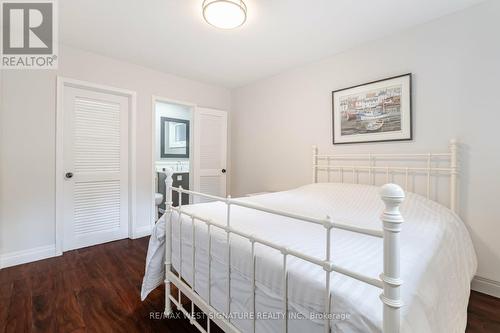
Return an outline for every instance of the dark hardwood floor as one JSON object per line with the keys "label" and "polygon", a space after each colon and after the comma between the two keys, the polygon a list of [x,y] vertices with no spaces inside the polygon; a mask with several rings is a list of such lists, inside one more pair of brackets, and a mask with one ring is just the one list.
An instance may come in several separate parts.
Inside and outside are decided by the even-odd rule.
{"label": "dark hardwood floor", "polygon": [[[166,320],[161,318],[164,304],[164,288],[158,288],[143,303],[139,299],[148,239],[144,238],[137,240],[123,240],[78,250],[66,252],[63,256],[0,270],[0,332],[182,332],[198,332],[187,320],[175,319]],[[470,300],[467,332],[473,333],[486,332],[500,332],[500,300],[480,293],[473,292]]]}

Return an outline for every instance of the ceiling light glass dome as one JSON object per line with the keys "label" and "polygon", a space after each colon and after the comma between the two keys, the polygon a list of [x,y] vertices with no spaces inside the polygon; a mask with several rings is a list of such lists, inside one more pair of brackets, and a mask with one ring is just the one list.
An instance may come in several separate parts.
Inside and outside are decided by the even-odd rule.
{"label": "ceiling light glass dome", "polygon": [[247,9],[245,3],[240,0],[204,0],[202,6],[204,19],[210,24],[221,29],[233,29],[242,25],[246,20]]}

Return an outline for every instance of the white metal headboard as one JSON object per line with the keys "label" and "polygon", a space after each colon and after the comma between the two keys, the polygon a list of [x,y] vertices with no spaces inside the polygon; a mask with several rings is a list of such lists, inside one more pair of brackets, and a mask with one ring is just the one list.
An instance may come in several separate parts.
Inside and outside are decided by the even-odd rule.
{"label": "white metal headboard", "polygon": [[[312,162],[313,168],[313,183],[317,183],[318,179],[319,171],[326,171],[328,176],[329,182],[331,172],[337,173],[339,177],[335,180],[344,183],[349,182],[345,174],[351,175],[351,183],[365,183],[371,185],[375,185],[377,176],[385,175],[385,183],[394,182],[401,186],[405,191],[409,191],[409,179],[416,174],[424,175],[425,182],[424,186],[425,190],[424,194],[427,198],[431,198],[431,188],[432,184],[431,179],[434,177],[449,176],[449,207],[453,212],[457,213],[457,201],[458,189],[457,185],[458,169],[458,144],[456,140],[452,139],[449,145],[449,151],[441,153],[379,153],[345,154],[323,155],[319,154],[317,146],[313,146],[313,158]],[[359,177],[360,172],[366,174],[365,182],[360,182]],[[394,181],[394,174],[398,174],[403,181]],[[347,165],[346,162],[356,162]],[[379,165],[382,161],[385,165]]]}

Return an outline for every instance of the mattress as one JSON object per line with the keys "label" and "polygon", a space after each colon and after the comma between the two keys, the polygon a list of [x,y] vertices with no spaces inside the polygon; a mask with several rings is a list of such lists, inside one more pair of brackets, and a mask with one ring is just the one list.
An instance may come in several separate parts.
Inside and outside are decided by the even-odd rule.
{"label": "mattress", "polygon": [[[400,291],[404,304],[402,310],[402,332],[464,332],[466,324],[466,311],[470,289],[470,282],[476,270],[477,262],[470,237],[462,221],[446,207],[413,193],[408,192],[400,210],[405,220],[401,234],[401,277],[404,282]],[[379,195],[379,187],[353,184],[319,183],[304,186],[293,190],[239,199],[267,207],[319,218],[329,215],[333,220],[368,229],[381,230],[382,226],[379,217],[384,207]],[[325,256],[325,232],[324,227],[237,206],[231,206],[231,226],[242,231],[321,259]],[[382,304],[379,298],[379,289],[334,272],[331,279],[332,332],[379,332],[382,327]],[[324,332],[324,322],[317,314],[324,311],[325,273],[321,267],[290,256],[287,261],[288,277],[288,307],[292,317],[289,321],[288,332]],[[178,214],[174,211],[172,217],[161,220],[157,225],[151,238],[143,287],[143,297],[163,280],[164,223],[172,222],[172,265],[188,283],[192,286],[192,252],[193,228],[191,219],[183,214],[181,229]],[[256,245],[256,332],[276,332],[282,330],[283,318],[278,315],[282,312],[283,279],[282,253],[264,246]],[[218,311],[227,312],[226,292],[227,278],[226,232],[215,228],[211,230],[212,258],[211,271],[208,273],[208,241],[207,226],[199,221],[195,223],[195,291],[208,300],[208,274],[211,274],[211,303]],[[335,229],[332,234],[332,259],[336,265],[375,278],[382,272],[383,248],[381,239]],[[252,298],[251,277],[252,263],[250,242],[233,234],[231,238],[231,322],[243,332],[252,332],[252,321],[245,316],[251,312]],[[226,224],[226,205],[219,202],[192,205],[182,207],[188,212]]]}

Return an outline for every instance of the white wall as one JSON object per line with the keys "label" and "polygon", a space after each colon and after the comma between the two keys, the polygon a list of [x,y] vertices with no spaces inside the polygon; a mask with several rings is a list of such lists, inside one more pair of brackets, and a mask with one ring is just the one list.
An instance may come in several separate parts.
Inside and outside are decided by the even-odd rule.
{"label": "white wall", "polygon": [[0,100],[2,107],[0,127],[1,138],[0,146],[0,253],[4,258],[14,255],[30,255],[29,249],[37,248],[44,249],[53,245],[55,241],[55,133],[56,75],[137,91],[137,173],[137,226],[147,226],[151,220],[152,186],[152,95],[189,102],[203,106],[229,110],[230,104],[230,92],[226,89],[185,79],[76,49],[62,46],[60,50],[59,70],[55,71],[40,70],[32,71],[11,70],[1,71],[3,84],[0,91]]}
{"label": "white wall", "polygon": [[[232,150],[232,195],[268,190],[281,190],[308,183],[311,178],[311,145],[318,144],[321,151],[340,152],[364,152],[370,150],[383,152],[395,150],[410,151],[446,150],[450,138],[457,138],[462,142],[461,203],[461,215],[469,227],[479,258],[479,276],[500,282],[500,203],[500,152],[498,141],[500,118],[499,98],[500,76],[500,46],[498,35],[500,28],[500,1],[491,1],[404,32],[375,41],[329,58],[235,90],[232,96]],[[414,141],[401,143],[357,144],[333,146],[331,142],[331,91],[408,72],[414,73],[413,84]]]}

